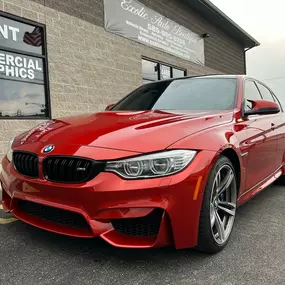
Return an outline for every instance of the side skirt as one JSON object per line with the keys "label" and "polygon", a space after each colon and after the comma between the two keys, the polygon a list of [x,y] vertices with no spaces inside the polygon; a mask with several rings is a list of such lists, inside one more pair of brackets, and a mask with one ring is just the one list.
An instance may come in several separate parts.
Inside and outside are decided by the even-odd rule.
{"label": "side skirt", "polygon": [[252,198],[263,190],[269,186],[281,176],[283,175],[282,169],[284,166],[285,165],[281,165],[274,173],[267,177],[263,180],[243,193],[240,196],[237,201],[238,205],[239,206],[243,204]]}

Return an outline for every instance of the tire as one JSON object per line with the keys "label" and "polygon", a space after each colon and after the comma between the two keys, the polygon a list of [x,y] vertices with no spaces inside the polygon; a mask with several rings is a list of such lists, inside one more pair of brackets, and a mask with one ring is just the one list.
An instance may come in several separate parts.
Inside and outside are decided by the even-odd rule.
{"label": "tire", "polygon": [[[196,247],[197,250],[212,254],[220,252],[225,247],[229,240],[234,225],[236,210],[237,187],[235,170],[230,160],[224,156],[220,156],[210,172],[204,193],[200,216],[198,243]],[[226,187],[230,183],[231,183],[227,189],[220,195],[216,194],[218,190],[227,188],[221,186],[227,181]],[[223,234],[223,228],[225,229]],[[223,210],[219,209],[222,207]]]}

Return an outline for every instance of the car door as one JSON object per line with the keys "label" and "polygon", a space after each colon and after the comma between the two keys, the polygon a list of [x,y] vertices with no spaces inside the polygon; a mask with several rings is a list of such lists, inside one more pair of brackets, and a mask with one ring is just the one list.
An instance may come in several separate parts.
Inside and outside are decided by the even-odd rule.
{"label": "car door", "polygon": [[278,143],[276,155],[276,169],[281,166],[284,160],[283,157],[285,149],[285,139],[284,135],[285,131],[285,119],[283,110],[281,105],[277,98],[274,94],[267,86],[262,83],[258,81],[256,81],[257,86],[261,94],[263,99],[269,101],[274,102],[278,104],[280,108],[280,113],[275,114],[271,115],[270,116],[274,125],[272,128],[274,129],[274,135],[279,137],[278,138]]}
{"label": "car door", "polygon": [[[276,129],[276,117],[273,115],[250,115],[245,119],[247,122],[247,138],[245,142],[248,148],[247,156],[246,189],[248,190],[256,185],[274,172],[277,168],[277,159],[278,137],[278,132]],[[244,109],[252,109],[250,100],[263,100],[255,81],[250,80],[245,81],[244,96]]]}

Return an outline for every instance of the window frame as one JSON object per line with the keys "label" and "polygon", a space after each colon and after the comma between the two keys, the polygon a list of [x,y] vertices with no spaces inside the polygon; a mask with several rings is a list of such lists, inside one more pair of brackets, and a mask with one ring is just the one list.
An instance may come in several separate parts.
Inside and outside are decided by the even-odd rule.
{"label": "window frame", "polygon": [[[245,92],[246,91],[245,89],[246,83],[251,82],[253,82],[257,89],[261,97],[261,100],[265,100],[264,99],[262,95],[261,92],[258,87],[257,83],[261,84],[262,85],[268,89],[272,95],[274,100],[276,100],[275,102],[279,105],[280,109],[280,112],[283,113],[284,111],[283,107],[280,102],[279,100],[272,90],[266,85],[262,82],[253,78],[249,78],[251,77],[247,78],[243,81],[243,94],[241,110],[242,110],[242,117],[244,117],[245,111],[245,99],[246,101]],[[275,115],[279,115],[277,114],[272,114]],[[255,114],[254,116],[256,116]]]}
{"label": "window frame", "polygon": [[272,98],[273,102],[275,102],[275,98],[273,97],[271,92],[265,85],[260,83],[261,82],[255,81],[257,87],[260,94],[261,94],[262,100],[268,101],[265,97],[264,99],[263,93],[260,87],[258,86],[260,85],[267,89],[270,94]]}
{"label": "window frame", "polygon": [[247,83],[251,83],[251,81],[254,85],[256,89],[260,96],[260,100],[263,100],[262,94],[261,93],[257,86],[256,81],[251,79],[247,80],[246,79],[244,86],[244,99],[247,100],[246,95],[246,85]]}
{"label": "window frame", "polygon": [[[43,72],[44,80],[43,85],[44,87],[46,107],[47,111],[45,116],[39,117],[41,116],[28,116],[20,117],[14,116],[0,117],[0,121],[3,120],[48,120],[52,118],[51,113],[50,87],[49,80],[48,57],[47,44],[47,40],[46,25],[32,20],[14,15],[6,12],[0,11],[0,17],[2,17],[15,21],[25,24],[38,27],[42,29],[43,33],[43,37],[42,54],[37,54],[19,50],[11,48],[3,47],[2,48],[0,44],[0,50],[7,52],[10,52],[26,56],[30,56],[42,59],[43,61]],[[34,82],[29,84],[35,84]],[[7,80],[6,78],[2,80]]]}
{"label": "window frame", "polygon": [[246,111],[245,106],[246,102],[248,99],[246,97],[246,85],[247,83],[251,83],[252,82],[256,88],[256,89],[260,96],[260,100],[263,100],[263,98],[259,89],[258,88],[255,80],[250,78],[246,78],[248,79],[244,80],[243,86],[243,90],[242,107],[242,115],[243,117]]}
{"label": "window frame", "polygon": [[[173,76],[173,68],[184,72],[184,77],[188,76],[187,75],[187,69],[179,67],[179,66],[172,65],[155,59],[149,58],[145,56],[142,56],[141,59],[144,60],[158,64],[158,79],[156,81],[165,80],[169,80],[174,79]],[[170,78],[168,79],[161,79],[161,65],[163,65],[170,68]],[[143,76],[142,75],[142,80],[148,80],[147,78],[143,78]],[[155,81],[151,81],[154,82],[156,82]]]}
{"label": "window frame", "polygon": [[272,90],[266,85],[258,80],[255,80],[256,85],[260,93],[263,100],[264,100],[263,95],[262,97],[262,93],[258,86],[259,83],[261,85],[269,91],[274,101],[274,102],[278,104],[280,108],[281,113],[282,112],[284,111],[280,101],[279,100]]}

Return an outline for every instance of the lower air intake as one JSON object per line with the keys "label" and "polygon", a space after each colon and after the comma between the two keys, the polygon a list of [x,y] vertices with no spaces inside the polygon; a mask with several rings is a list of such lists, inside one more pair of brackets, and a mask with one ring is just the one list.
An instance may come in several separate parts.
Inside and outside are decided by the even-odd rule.
{"label": "lower air intake", "polygon": [[115,219],[111,220],[111,222],[113,226],[116,231],[129,236],[143,236],[150,237],[157,236],[158,234],[162,218],[163,213],[163,209],[155,209],[148,215],[144,217],[135,218]]}
{"label": "lower air intake", "polygon": [[47,221],[66,226],[71,227],[73,227],[83,229],[90,229],[88,224],[84,217],[80,214],[65,210],[48,206],[43,205],[27,201],[21,200],[18,201],[18,206],[20,210],[26,213],[41,219]]}

